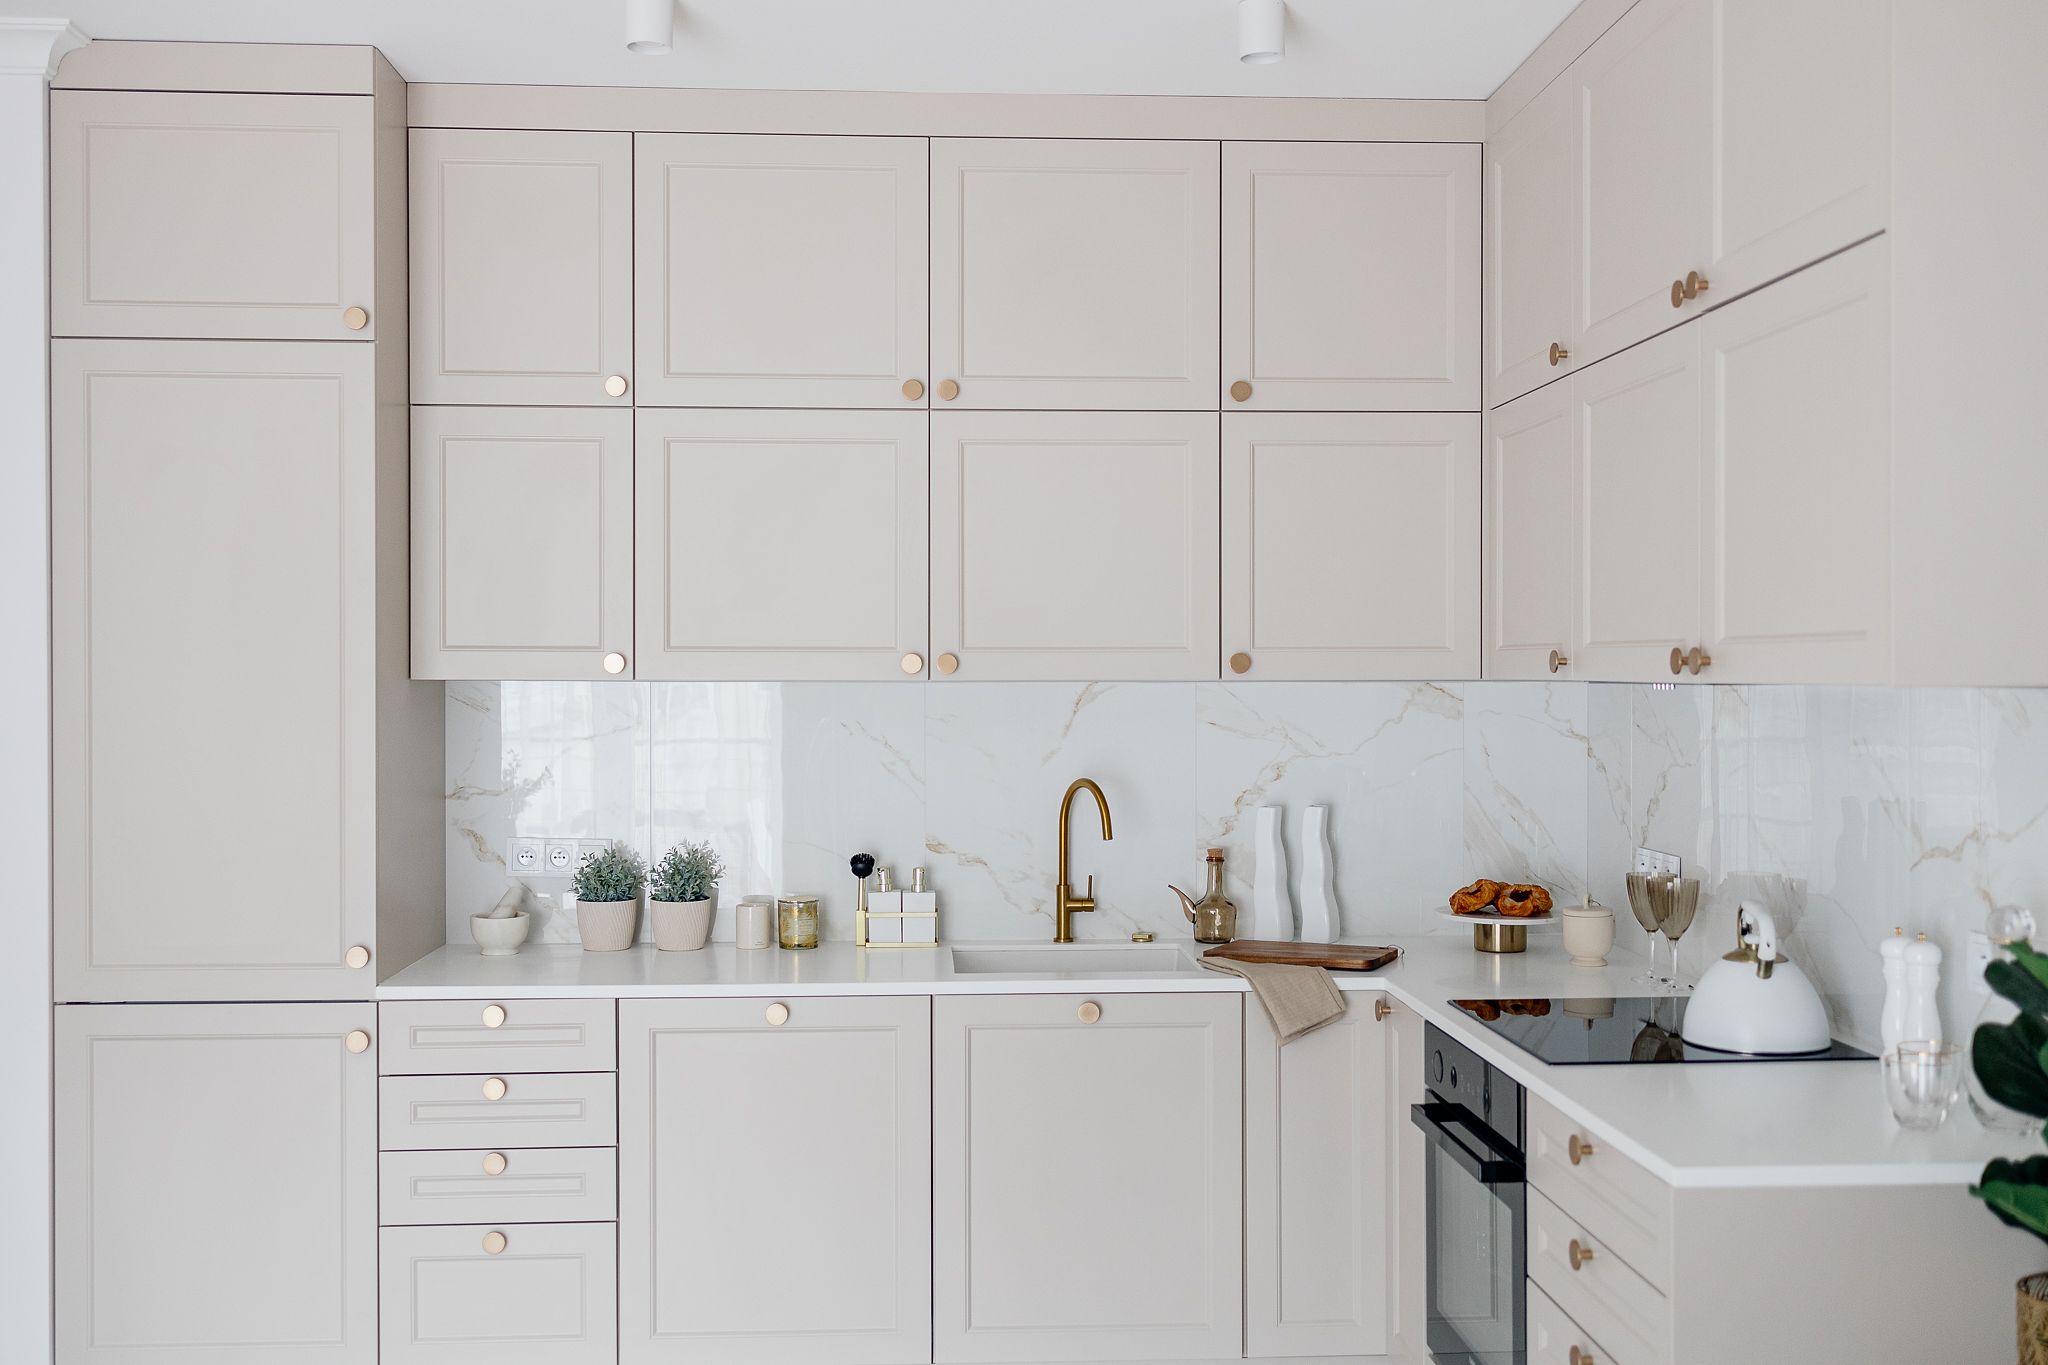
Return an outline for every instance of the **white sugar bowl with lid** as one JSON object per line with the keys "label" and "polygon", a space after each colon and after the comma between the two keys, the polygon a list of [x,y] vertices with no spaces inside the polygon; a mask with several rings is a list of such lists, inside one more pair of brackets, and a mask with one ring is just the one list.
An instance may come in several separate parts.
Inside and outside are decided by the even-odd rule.
{"label": "white sugar bowl with lid", "polygon": [[1571,965],[1581,967],[1598,967],[1606,965],[1607,954],[1615,941],[1615,917],[1611,909],[1590,900],[1584,905],[1563,907],[1561,911],[1563,945],[1569,955]]}

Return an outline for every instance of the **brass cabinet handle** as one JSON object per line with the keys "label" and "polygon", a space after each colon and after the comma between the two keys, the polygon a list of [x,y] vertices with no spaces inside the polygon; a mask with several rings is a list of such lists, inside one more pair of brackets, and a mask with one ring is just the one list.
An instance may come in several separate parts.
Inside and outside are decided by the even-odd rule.
{"label": "brass cabinet handle", "polygon": [[1689,651],[1673,646],[1670,657],[1670,669],[1675,677],[1688,669],[1695,676],[1712,665],[1712,657],[1699,646],[1694,646]]}
{"label": "brass cabinet handle", "polygon": [[779,1026],[784,1024],[790,1019],[790,1010],[786,1003],[774,1002],[767,1006],[764,1012],[764,1017],[767,1023],[772,1026]]}
{"label": "brass cabinet handle", "polygon": [[1241,403],[1248,401],[1253,393],[1253,387],[1249,381],[1241,379],[1232,383],[1229,389],[1230,397],[1235,401]]}
{"label": "brass cabinet handle", "polygon": [[1569,1357],[1569,1365],[1597,1365],[1596,1358],[1592,1352],[1584,1350],[1575,1345],[1570,1348]]}
{"label": "brass cabinet handle", "polygon": [[508,1088],[506,1081],[498,1077],[489,1077],[482,1083],[481,1092],[486,1100],[494,1101],[502,1099],[506,1095]]}
{"label": "brass cabinet handle", "polygon": [[602,660],[602,667],[606,673],[614,675],[622,674],[626,670],[628,662],[627,657],[622,653],[614,651],[605,654]]}
{"label": "brass cabinet handle", "polygon": [[607,395],[615,398],[624,396],[628,389],[628,381],[623,375],[610,375],[604,382],[604,391]]}
{"label": "brass cabinet handle", "polygon": [[919,652],[908,652],[903,655],[900,661],[901,670],[907,675],[915,675],[923,671],[925,665],[923,657]]}
{"label": "brass cabinet handle", "polygon": [[1100,1005],[1093,1001],[1085,1001],[1077,1009],[1077,1019],[1084,1024],[1093,1024],[1100,1020],[1102,1013]]}
{"label": "brass cabinet handle", "polygon": [[507,1012],[504,1006],[494,1003],[486,1006],[482,1012],[481,1018],[483,1026],[490,1029],[500,1028],[506,1022]]}
{"label": "brass cabinet handle", "polygon": [[1583,1245],[1575,1238],[1568,1243],[1568,1258],[1572,1270],[1579,1271],[1585,1263],[1591,1262],[1594,1258],[1594,1251],[1592,1247]]}
{"label": "brass cabinet handle", "polygon": [[360,1054],[368,1049],[372,1041],[369,1033],[362,1030],[352,1030],[345,1036],[344,1044],[349,1053]]}
{"label": "brass cabinet handle", "polygon": [[1683,279],[1674,279],[1670,287],[1670,304],[1675,309],[1682,308],[1686,298],[1685,291],[1685,283]]}
{"label": "brass cabinet handle", "polygon": [[367,966],[371,960],[371,951],[366,945],[354,945],[347,950],[344,961],[346,966],[351,969],[360,969]]}
{"label": "brass cabinet handle", "polygon": [[904,381],[901,387],[901,391],[905,399],[913,401],[919,400],[924,396],[925,390],[923,382],[917,378],[911,378]]}
{"label": "brass cabinet handle", "polygon": [[361,306],[350,306],[343,311],[342,320],[344,327],[352,331],[361,331],[367,327],[369,320],[369,312]]}
{"label": "brass cabinet handle", "polygon": [[1375,1000],[1374,1013],[1376,1021],[1383,1021],[1393,1014],[1394,1010],[1392,1006],[1383,996]]}
{"label": "brass cabinet handle", "polygon": [[1572,1134],[1568,1141],[1569,1161],[1575,1166],[1580,1165],[1582,1161],[1593,1156],[1597,1148],[1590,1142],[1576,1134]]}
{"label": "brass cabinet handle", "polygon": [[1548,662],[1548,671],[1554,675],[1570,665],[1570,659],[1554,647],[1549,653]]}
{"label": "brass cabinet handle", "polygon": [[1684,290],[1685,296],[1688,300],[1696,298],[1700,294],[1707,292],[1709,288],[1709,282],[1707,278],[1696,271],[1689,271],[1684,281]]}
{"label": "brass cabinet handle", "polygon": [[504,1252],[508,1245],[508,1240],[505,1234],[500,1231],[494,1230],[487,1233],[482,1240],[482,1247],[487,1254],[495,1256]]}
{"label": "brass cabinet handle", "polygon": [[1556,341],[1549,344],[1548,353],[1549,364],[1554,368],[1570,357],[1570,351]]}
{"label": "brass cabinet handle", "polygon": [[1240,651],[1232,654],[1229,660],[1229,666],[1233,673],[1241,675],[1247,673],[1251,670],[1253,661],[1248,653]]}
{"label": "brass cabinet handle", "polygon": [[491,1152],[486,1154],[481,1163],[484,1173],[490,1176],[498,1176],[503,1174],[508,1166],[508,1160],[504,1154],[497,1152]]}
{"label": "brass cabinet handle", "polygon": [[939,382],[936,392],[939,398],[945,401],[953,401],[959,396],[960,386],[955,380],[949,378]]}
{"label": "brass cabinet handle", "polygon": [[955,654],[948,652],[940,654],[936,661],[936,666],[939,672],[944,675],[951,675],[957,671],[961,663]]}

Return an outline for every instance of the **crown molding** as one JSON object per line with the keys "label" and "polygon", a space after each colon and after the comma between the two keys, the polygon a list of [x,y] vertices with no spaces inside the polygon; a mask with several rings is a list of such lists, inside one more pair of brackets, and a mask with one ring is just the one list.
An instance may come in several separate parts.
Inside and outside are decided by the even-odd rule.
{"label": "crown molding", "polygon": [[64,19],[0,18],[0,75],[35,75],[45,80],[50,79],[65,56],[91,40]]}

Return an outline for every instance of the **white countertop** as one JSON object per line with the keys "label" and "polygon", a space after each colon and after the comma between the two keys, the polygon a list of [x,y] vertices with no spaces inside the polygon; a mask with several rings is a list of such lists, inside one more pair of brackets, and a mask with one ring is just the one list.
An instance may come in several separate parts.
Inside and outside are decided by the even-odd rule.
{"label": "white countertop", "polygon": [[[1560,1066],[1543,1063],[1448,1004],[1454,998],[1641,996],[1645,991],[1628,980],[1641,966],[1628,959],[1599,970],[1571,967],[1554,938],[1532,934],[1528,953],[1500,956],[1476,953],[1463,933],[1412,938],[1398,962],[1371,974],[1335,974],[1345,991],[1383,992],[1458,1038],[1587,1129],[1676,1187],[1971,1184],[1991,1156],[2037,1154],[2039,1143],[1988,1134],[1962,1104],[1937,1134],[1909,1133],[1890,1114],[1875,1061]],[[810,951],[740,951],[722,942],[693,953],[659,953],[646,944],[622,953],[590,953],[565,945],[529,946],[511,958],[485,958],[468,944],[445,946],[396,974],[377,989],[378,1000],[779,995],[1105,993],[1248,990],[1242,979],[1199,969],[1138,976],[1058,974],[955,974],[950,947],[862,950],[847,942],[828,942]],[[1196,946],[1184,939],[1173,944],[1192,957]],[[1125,948],[1129,945],[1083,943],[1075,948]]]}

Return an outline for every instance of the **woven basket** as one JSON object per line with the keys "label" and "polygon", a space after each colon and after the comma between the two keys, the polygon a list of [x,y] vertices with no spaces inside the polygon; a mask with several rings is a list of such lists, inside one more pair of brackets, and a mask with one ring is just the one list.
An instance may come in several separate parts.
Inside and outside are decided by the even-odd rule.
{"label": "woven basket", "polygon": [[2017,1327],[2017,1365],[2048,1365],[2048,1273],[2038,1273],[2019,1279],[2016,1288]]}

